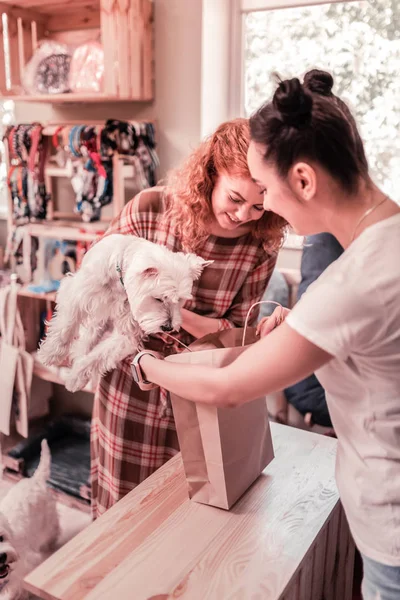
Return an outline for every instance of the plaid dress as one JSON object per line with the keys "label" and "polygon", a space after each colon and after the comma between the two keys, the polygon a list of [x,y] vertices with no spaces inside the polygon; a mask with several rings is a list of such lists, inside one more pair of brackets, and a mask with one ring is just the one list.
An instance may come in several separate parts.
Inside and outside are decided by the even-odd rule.
{"label": "plaid dress", "polygon": [[[119,367],[101,379],[95,397],[92,425],[91,446],[92,511],[95,518],[103,513],[179,451],[179,447],[168,392],[159,388],[146,393],[139,389],[132,378],[130,368],[131,357],[121,363]],[[252,234],[236,238],[223,238],[210,235],[197,253],[205,259],[214,261],[213,265],[207,267],[199,280],[194,283],[193,298],[185,304],[185,308],[204,316],[221,319],[222,328],[242,327],[250,306],[262,297],[276,262],[276,254],[268,254]],[[162,216],[165,210],[164,189],[159,187],[143,191],[125,206],[121,214],[115,219],[107,233],[119,233],[138,236],[165,246],[173,251],[181,251],[182,247],[171,226]],[[150,337],[147,347],[160,351],[165,355],[179,351],[171,341],[166,341],[160,336]],[[187,345],[195,339],[182,330],[177,336]],[[255,308],[248,324],[255,324],[258,312]]]}

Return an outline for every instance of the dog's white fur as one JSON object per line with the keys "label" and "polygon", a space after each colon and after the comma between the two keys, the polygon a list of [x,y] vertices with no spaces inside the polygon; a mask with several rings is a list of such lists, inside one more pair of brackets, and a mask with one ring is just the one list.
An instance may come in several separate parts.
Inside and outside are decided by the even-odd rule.
{"label": "dog's white fur", "polygon": [[165,247],[134,236],[112,234],[104,238],[91,248],[84,258],[78,273],[63,278],[57,297],[57,309],[48,327],[47,335],[40,348],[38,355],[39,360],[47,365],[62,365],[68,360],[73,364],[65,384],[70,391],[82,389],[92,378],[106,373],[115,368],[124,358],[137,352],[145,336],[164,331],[178,331],[181,325],[181,308],[185,301],[191,298],[193,281],[198,279],[204,267],[212,261],[206,261],[194,254],[174,253]]}
{"label": "dog's white fur", "polygon": [[2,566],[7,565],[5,577],[0,578],[0,600],[24,600],[30,597],[28,593],[23,590],[22,583],[24,577],[42,562],[54,551],[60,532],[60,524],[54,496],[48,492],[46,482],[50,474],[51,455],[46,440],[43,439],[40,463],[33,477],[22,480],[12,487],[0,504],[0,550],[0,574]]}

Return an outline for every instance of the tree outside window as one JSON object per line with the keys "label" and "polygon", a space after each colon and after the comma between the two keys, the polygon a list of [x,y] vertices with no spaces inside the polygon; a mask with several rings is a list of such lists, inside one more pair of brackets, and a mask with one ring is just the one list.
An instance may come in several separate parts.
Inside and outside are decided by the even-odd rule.
{"label": "tree outside window", "polygon": [[331,72],[335,80],[334,92],[347,102],[355,115],[364,142],[373,178],[392,198],[400,203],[400,2],[396,0],[357,1],[250,13],[245,16],[244,30],[245,34],[244,99],[245,111],[248,116],[265,101],[271,97],[276,86],[272,73],[277,73],[284,78],[301,75],[311,68],[320,68]]}

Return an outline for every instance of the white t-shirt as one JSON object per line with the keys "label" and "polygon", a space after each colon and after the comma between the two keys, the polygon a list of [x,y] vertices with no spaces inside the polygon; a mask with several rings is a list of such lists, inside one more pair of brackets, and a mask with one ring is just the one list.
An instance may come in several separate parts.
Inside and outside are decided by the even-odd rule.
{"label": "white t-shirt", "polygon": [[354,539],[361,552],[371,559],[387,565],[400,566],[400,213],[366,229],[337,260],[309,288],[285,321],[301,335],[335,357],[315,374],[325,389],[332,422],[339,441],[336,468],[337,484]]}

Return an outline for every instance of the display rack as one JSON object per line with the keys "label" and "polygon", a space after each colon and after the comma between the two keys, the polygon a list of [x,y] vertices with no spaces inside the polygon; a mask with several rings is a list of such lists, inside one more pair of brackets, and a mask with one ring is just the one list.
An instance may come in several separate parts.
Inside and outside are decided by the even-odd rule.
{"label": "display rack", "polygon": [[[55,150],[51,146],[53,133],[61,126],[70,127],[77,125],[77,120],[60,123],[51,122],[45,124],[42,131],[44,143],[49,145],[45,170],[46,189],[50,196],[46,219],[21,225],[26,235],[24,239],[24,254],[29,260],[24,259],[23,284],[18,287],[18,296],[25,301],[24,312],[26,316],[29,312],[29,322],[26,327],[28,331],[27,340],[27,349],[35,354],[37,340],[39,336],[39,316],[41,312],[53,308],[56,300],[56,292],[42,293],[33,292],[29,288],[32,276],[30,268],[30,251],[32,238],[66,240],[70,241],[93,242],[108,228],[110,221],[120,213],[125,203],[125,190],[126,182],[134,176],[133,166],[129,162],[130,157],[115,152],[112,159],[113,171],[113,200],[110,206],[112,212],[98,221],[84,224],[74,212],[72,203],[69,212],[57,210],[57,199],[53,183],[55,178],[68,178],[68,170],[54,165],[51,157]],[[57,384],[64,384],[60,369],[44,367],[35,357],[34,368],[34,374],[41,379]],[[13,205],[10,190],[8,190],[8,227],[9,231],[14,227],[13,218]],[[11,165],[7,139],[5,139],[5,152],[7,173]],[[90,383],[84,390],[88,392],[95,392]],[[87,125],[99,127],[104,123],[99,121]],[[13,271],[16,265],[11,264]]]}

